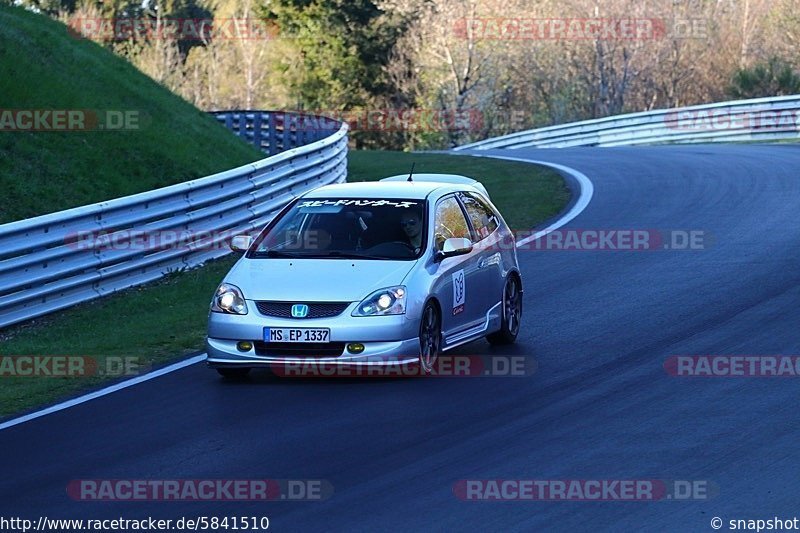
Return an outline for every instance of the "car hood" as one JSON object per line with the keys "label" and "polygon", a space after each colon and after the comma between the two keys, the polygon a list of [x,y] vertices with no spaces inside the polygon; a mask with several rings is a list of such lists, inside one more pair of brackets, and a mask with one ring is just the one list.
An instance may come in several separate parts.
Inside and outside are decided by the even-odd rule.
{"label": "car hood", "polygon": [[313,302],[338,301],[360,301],[373,291],[386,287],[400,284],[417,261],[410,261],[324,259],[245,259],[239,262],[226,277],[226,281],[240,288],[247,300],[299,301]]}

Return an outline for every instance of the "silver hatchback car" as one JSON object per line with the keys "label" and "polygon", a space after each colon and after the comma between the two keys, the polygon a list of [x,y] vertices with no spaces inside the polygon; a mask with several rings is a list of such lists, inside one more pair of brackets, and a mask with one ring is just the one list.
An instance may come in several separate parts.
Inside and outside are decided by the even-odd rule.
{"label": "silver hatchback car", "polygon": [[522,308],[522,282],[513,235],[480,183],[464,176],[433,174],[389,177],[378,182],[346,183],[323,186],[295,199],[281,211],[255,239],[241,235],[232,240],[232,249],[244,253],[219,286],[212,299],[208,322],[207,363],[225,377],[243,377],[253,368],[304,361],[338,365],[419,365],[424,372],[430,372],[439,353],[485,336],[491,344],[513,344],[519,331]]}

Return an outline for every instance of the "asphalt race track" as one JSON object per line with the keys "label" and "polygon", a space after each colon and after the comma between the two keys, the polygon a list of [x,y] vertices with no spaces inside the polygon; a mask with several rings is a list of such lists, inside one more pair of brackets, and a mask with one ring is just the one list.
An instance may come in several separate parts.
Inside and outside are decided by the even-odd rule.
{"label": "asphalt race track", "polygon": [[[519,251],[525,287],[523,330],[513,350],[492,351],[484,340],[458,349],[459,354],[515,354],[535,359],[539,370],[530,377],[463,379],[279,379],[259,374],[246,383],[227,383],[200,364],[0,432],[0,507],[4,516],[67,518],[166,518],[245,515],[268,516],[276,531],[553,530],[712,531],[710,519],[750,519],[800,516],[800,378],[690,378],[669,376],[663,364],[671,354],[800,355],[800,147],[788,145],[699,146],[495,151],[500,154],[561,163],[585,173],[595,186],[593,201],[566,229],[704,230],[706,249],[639,251]],[[68,497],[65,488],[72,479],[327,479],[334,487],[334,496],[322,502],[77,502]],[[477,502],[455,498],[453,484],[462,479],[618,479],[707,480],[720,490],[714,499],[691,501],[567,501]]]}

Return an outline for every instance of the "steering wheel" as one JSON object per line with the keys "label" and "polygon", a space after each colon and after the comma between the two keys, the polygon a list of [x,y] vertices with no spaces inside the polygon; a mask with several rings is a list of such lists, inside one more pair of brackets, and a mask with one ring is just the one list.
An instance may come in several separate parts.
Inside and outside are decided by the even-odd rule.
{"label": "steering wheel", "polygon": [[416,248],[413,247],[410,243],[403,241],[398,240],[396,241],[392,241],[388,244],[399,244],[404,245],[407,249],[413,253],[416,253]]}
{"label": "steering wheel", "polygon": [[418,251],[407,242],[398,240],[396,241],[386,241],[367,248],[365,251],[369,254],[386,254],[387,251],[391,255],[397,254],[398,249],[394,246],[402,245],[406,252],[408,257],[414,257]]}

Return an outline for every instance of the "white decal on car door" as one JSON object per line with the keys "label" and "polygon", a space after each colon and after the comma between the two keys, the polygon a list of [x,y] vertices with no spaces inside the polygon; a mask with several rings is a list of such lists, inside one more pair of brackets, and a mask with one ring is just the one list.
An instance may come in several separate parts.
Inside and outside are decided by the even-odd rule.
{"label": "white decal on car door", "polygon": [[453,288],[453,316],[464,311],[465,301],[465,282],[464,269],[456,271],[452,274]]}

